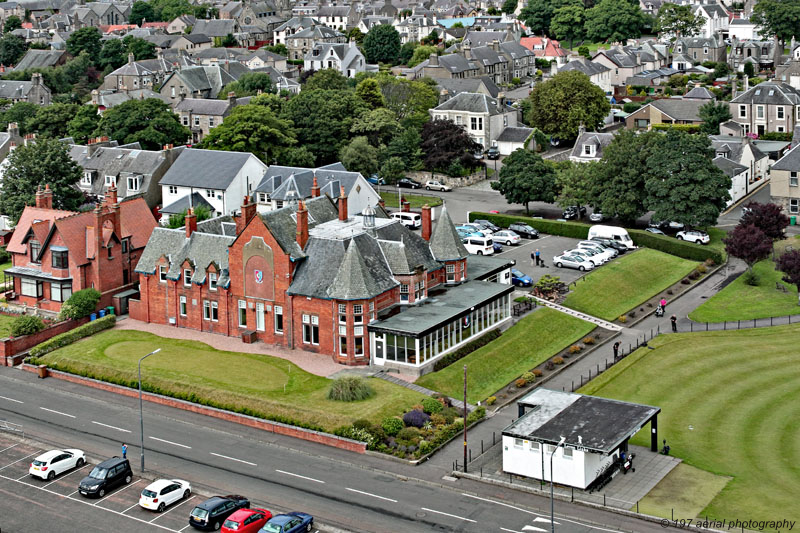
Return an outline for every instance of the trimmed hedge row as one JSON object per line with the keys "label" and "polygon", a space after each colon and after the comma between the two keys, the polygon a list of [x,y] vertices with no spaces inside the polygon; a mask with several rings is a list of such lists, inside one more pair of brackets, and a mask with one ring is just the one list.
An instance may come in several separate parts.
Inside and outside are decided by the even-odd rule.
{"label": "trimmed hedge row", "polygon": [[474,340],[468,343],[457,350],[446,355],[434,363],[434,371],[439,371],[454,363],[460,359],[465,357],[474,351],[482,347],[500,337],[501,333],[498,329],[494,329]]}
{"label": "trimmed hedge row", "polygon": [[[699,261],[712,260],[717,264],[724,263],[724,258],[720,251],[710,247],[687,242],[670,237],[650,233],[642,230],[628,229],[629,234],[635,245],[658,250],[681,258]],[[519,216],[502,215],[478,212],[470,212],[469,217],[470,221],[477,219],[485,219],[499,226],[506,228],[512,223],[517,222],[525,223],[544,233],[580,239],[586,239],[591,225],[587,224],[574,222],[564,222]]]}
{"label": "trimmed hedge row", "polygon": [[115,326],[116,319],[116,315],[108,315],[108,316],[95,320],[64,333],[57,335],[46,341],[39,344],[30,350],[31,357],[39,357],[57,349],[68,345],[78,340]]}

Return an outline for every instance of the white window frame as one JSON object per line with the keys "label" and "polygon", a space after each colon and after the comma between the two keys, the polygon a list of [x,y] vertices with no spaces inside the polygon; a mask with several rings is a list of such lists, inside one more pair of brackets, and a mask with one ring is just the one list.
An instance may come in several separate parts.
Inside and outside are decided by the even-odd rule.
{"label": "white window frame", "polygon": [[140,178],[137,176],[130,176],[127,180],[127,187],[128,191],[138,191],[140,187]]}
{"label": "white window frame", "polygon": [[243,328],[247,328],[247,304],[246,300],[238,300],[238,327]]}
{"label": "white window frame", "polygon": [[170,195],[174,195],[178,194],[178,188],[177,186],[173,186],[171,185],[168,190]]}
{"label": "white window frame", "polygon": [[565,446],[563,447],[562,448],[562,455],[563,459],[568,460],[573,460],[573,456],[574,448],[566,446]]}
{"label": "white window frame", "polygon": [[106,175],[105,178],[105,185],[108,186],[115,186],[116,184],[116,177],[111,175]]}
{"label": "white window frame", "polygon": [[167,281],[168,266],[164,265],[159,265],[159,282],[164,283]]}
{"label": "white window frame", "polygon": [[187,316],[187,300],[186,296],[182,295],[179,298],[179,310],[180,316]]}
{"label": "white window frame", "polygon": [[747,118],[747,106],[740,103],[739,108],[739,118]]}
{"label": "white window frame", "polygon": [[[81,185],[86,185],[90,186],[92,183],[92,172],[88,171],[85,171],[81,180]],[[798,113],[800,116],[800,108],[798,108],[799,113]]]}
{"label": "white window frame", "polygon": [[779,120],[784,120],[785,118],[785,113],[784,106],[777,106],[776,109],[776,118]]}
{"label": "white window frame", "polygon": [[185,287],[190,287],[191,285],[191,281],[192,273],[191,269],[183,269],[183,283]]}
{"label": "white window frame", "polygon": [[537,454],[541,452],[541,446],[539,442],[537,441],[529,441],[529,451],[533,453],[537,453]]}
{"label": "white window frame", "polygon": [[209,290],[212,291],[217,291],[217,273],[213,272],[208,273],[209,281]]}
{"label": "white window frame", "polygon": [[[273,308],[274,312],[274,318],[273,322],[274,328],[274,333],[282,335],[284,333],[283,312],[282,306],[275,305]],[[280,316],[280,328],[278,323]]]}
{"label": "white window frame", "polygon": [[794,171],[790,171],[789,182],[789,186],[792,187],[797,187],[798,185],[798,172]]}

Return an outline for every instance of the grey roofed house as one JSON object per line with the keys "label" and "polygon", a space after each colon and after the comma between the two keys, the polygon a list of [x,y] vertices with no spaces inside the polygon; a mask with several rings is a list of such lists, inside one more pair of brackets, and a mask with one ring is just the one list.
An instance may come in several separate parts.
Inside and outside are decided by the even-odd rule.
{"label": "grey roofed house", "polygon": [[713,164],[719,168],[729,177],[734,177],[748,170],[749,168],[723,156],[717,156],[712,161]]}
{"label": "grey roofed house", "polygon": [[234,152],[196,149],[192,148],[184,150],[159,182],[161,186],[169,185],[216,189],[227,189],[241,169],[254,154],[247,152]]}
{"label": "grey roofed house", "polygon": [[213,41],[212,40],[212,37],[204,33],[199,33],[194,31],[190,34],[185,34],[181,37],[195,45],[198,45]]}
{"label": "grey roofed house", "polygon": [[670,67],[666,67],[658,70],[648,70],[642,71],[632,76],[627,78],[625,82],[626,86],[635,85],[659,85],[669,80],[670,76],[679,73],[679,71]]}
{"label": "grey roofed house", "polygon": [[230,103],[228,99],[222,100],[217,100],[198,98],[185,98],[178,103],[174,108],[176,112],[186,111],[195,114],[203,115],[224,116],[230,111]]}
{"label": "grey roofed house", "polygon": [[[615,137],[615,133],[607,133],[580,131],[573,147],[570,153],[570,160],[601,159],[603,154],[603,149],[611,143]],[[585,146],[589,146],[593,147],[593,152],[589,155],[585,153]]]}
{"label": "grey roofed house", "polygon": [[653,101],[649,104],[663,113],[675,121],[686,122],[703,122],[699,115],[699,108],[708,102],[702,100],[692,99],[688,100],[680,98],[667,98]]}
{"label": "grey roofed house", "polygon": [[597,74],[601,74],[610,70],[611,69],[604,65],[590,61],[585,58],[578,58],[570,61],[566,64],[559,68],[559,72],[575,70],[582,72],[590,77]]}
{"label": "grey roofed house", "polygon": [[24,70],[32,68],[38,68],[53,67],[59,64],[65,54],[65,51],[59,50],[44,50],[32,49],[27,51],[20,61],[15,65],[14,70]]}
{"label": "grey roofed house", "polygon": [[305,28],[286,38],[289,39],[310,39],[314,40],[331,39],[344,36],[343,34],[326,26],[310,26],[312,27]]}
{"label": "grey roofed house", "polygon": [[[454,53],[452,54],[443,55],[438,57],[438,63],[447,70],[452,73],[460,73],[469,70],[477,69],[478,67],[468,60],[461,54]],[[426,60],[426,65],[427,63],[429,60]]]}
{"label": "grey roofed house", "polygon": [[534,129],[525,127],[506,127],[495,141],[499,142],[522,143],[533,133]]}
{"label": "grey roofed house", "polygon": [[690,99],[709,100],[715,100],[715,95],[708,89],[704,87],[697,86],[692,89],[682,96],[684,100]]}
{"label": "grey roofed house", "polygon": [[361,173],[346,171],[342,165],[338,163],[314,169],[301,167],[289,167],[277,165],[270,165],[256,188],[254,192],[267,193],[271,200],[284,201],[298,200],[311,197],[314,177],[316,176],[321,195],[326,194],[333,199],[337,199],[343,186],[345,190],[345,194],[349,196]]}
{"label": "grey roofed house", "polygon": [[211,47],[193,54],[192,57],[198,60],[238,61],[243,57],[247,56],[250,52],[247,48],[237,48]]}
{"label": "grey roofed house", "polygon": [[800,171],[800,150],[796,148],[800,145],[796,145],[775,163],[771,166],[771,170],[777,170],[795,172]]}
{"label": "grey roofed house", "polygon": [[508,32],[482,31],[477,31],[471,30],[466,33],[461,44],[464,45],[469,45],[474,48],[477,47],[490,45],[496,40],[502,42],[506,41],[508,38]]}
{"label": "grey roofed house", "polygon": [[167,86],[174,76],[181,80],[185,89],[187,96],[198,94],[202,95],[207,93],[209,98],[216,98],[219,93],[224,86],[236,80],[242,74],[250,70],[237,62],[223,65],[201,66],[195,66],[171,72],[164,82],[163,86]]}
{"label": "grey roofed house", "polygon": [[[296,212],[299,207],[297,203],[292,203],[279,209],[260,214],[262,220],[275,238],[282,250],[294,260],[306,257],[306,253],[300,247],[296,239],[297,224],[296,219]],[[323,195],[319,197],[305,200],[304,204],[308,212],[309,233],[315,226],[338,218],[338,209],[328,197]]]}
{"label": "grey roofed house", "polygon": [[496,65],[504,63],[508,63],[508,59],[503,55],[492,48],[491,44],[487,46],[476,46],[471,49],[472,60],[480,63],[485,67]]}
{"label": "grey roofed house", "polygon": [[174,34],[155,34],[144,37],[144,40],[151,42],[156,45],[157,48],[164,49],[170,48],[182,35]]}
{"label": "grey roofed house", "polygon": [[474,93],[484,92],[488,94],[493,98],[497,98],[500,92],[499,88],[489,76],[483,76],[478,78],[439,78],[435,80],[441,92],[446,91],[450,97],[463,92]]}
{"label": "grey roofed house", "polygon": [[441,111],[452,110],[476,113],[486,113],[490,115],[497,115],[503,112],[498,106],[498,101],[487,95],[476,93],[461,93],[437,106],[434,110]]}
{"label": "grey roofed house", "polygon": [[715,153],[733,161],[737,162],[741,161],[745,146],[749,143],[753,157],[756,161],[768,156],[751,141],[742,137],[734,137],[723,135],[709,135]]}
{"label": "grey roofed house", "polygon": [[766,81],[755,86],[731,100],[732,104],[748,104],[791,105],[793,106],[800,105],[800,93],[795,89],[786,83],[778,81]]}
{"label": "grey roofed house", "polygon": [[0,80],[0,98],[12,100],[25,99],[33,88],[35,83],[32,81],[15,81],[2,79],[4,80]]}
{"label": "grey roofed house", "polygon": [[637,54],[629,47],[615,47],[610,49],[602,49],[598,50],[594,57],[595,58],[599,55],[603,55],[613,63],[619,67],[628,68],[633,68],[641,64],[637,60]]}
{"label": "grey roofed house", "polygon": [[212,38],[215,37],[224,37],[229,34],[233,34],[237,32],[236,21],[231,19],[210,19],[212,20],[197,19],[192,29],[191,34],[204,34]]}
{"label": "grey roofed house", "polygon": [[434,258],[440,261],[449,261],[467,258],[469,254],[455,228],[445,206],[443,206],[438,221],[433,227],[430,242],[430,248]]}
{"label": "grey roofed house", "polygon": [[514,60],[520,59],[527,57],[535,56],[533,51],[523,46],[517,41],[506,41],[499,44],[501,51],[509,55]]}
{"label": "grey roofed house", "polygon": [[87,104],[92,105],[96,105],[103,109],[109,109],[119,105],[130,100],[142,100],[152,98],[160,99],[166,103],[169,103],[165,97],[149,89],[135,89],[131,90],[120,91],[110,90],[103,90],[97,91],[97,94],[92,94],[92,99]]}
{"label": "grey roofed house", "polygon": [[190,208],[195,209],[202,206],[208,208],[210,212],[214,213],[214,208],[205,199],[202,194],[198,192],[195,192],[190,195],[184,196],[171,204],[160,209],[159,213],[174,214],[178,214],[183,212]]}

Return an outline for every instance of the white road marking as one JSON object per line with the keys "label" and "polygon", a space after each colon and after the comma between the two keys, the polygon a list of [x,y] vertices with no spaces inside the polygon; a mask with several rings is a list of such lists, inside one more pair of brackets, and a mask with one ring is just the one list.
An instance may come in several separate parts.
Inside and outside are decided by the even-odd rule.
{"label": "white road marking", "polygon": [[2,470],[25,459],[38,453],[40,452],[34,452],[17,460],[2,467],[0,467],[0,470]]}
{"label": "white road marking", "polygon": [[276,470],[276,472],[300,478],[319,483],[323,484],[326,482],[321,480],[320,480],[293,473],[280,470]]}
{"label": "white road marking", "polygon": [[0,450],[0,454],[1,453],[5,451],[15,447],[19,445],[20,444],[14,444],[12,445],[7,447],[2,450]]}
{"label": "white road marking", "polygon": [[187,499],[179,504],[169,508],[169,509],[162,513],[157,515],[156,517],[149,521],[151,523],[183,504],[195,498],[194,494]]}
{"label": "white road marking", "polygon": [[109,498],[112,494],[116,494],[120,493],[126,489],[140,482],[142,480],[140,479],[138,480],[133,482],[116,491],[107,493],[106,495],[95,503],[94,502],[93,506],[98,507],[100,503],[102,503],[105,499]]}
{"label": "white road marking", "polygon": [[0,396],[0,399],[2,399],[13,402],[22,404],[23,403],[25,402],[21,401],[3,396]]}
{"label": "white road marking", "polygon": [[138,506],[139,504],[138,502],[123,511],[121,512],[124,513],[125,513],[133,508]]}
{"label": "white road marking", "polygon": [[127,433],[131,433],[131,431],[129,430],[110,425],[102,423],[96,421],[92,421],[92,423],[98,425],[117,430],[123,432]]}
{"label": "white road marking", "polygon": [[[547,518],[538,517],[534,519],[534,522],[542,522],[551,523],[551,520]],[[560,525],[559,522],[553,521],[552,522],[553,524]]]}
{"label": "white road marking", "polygon": [[547,530],[535,527],[536,526],[533,526],[527,525],[523,527],[523,531],[533,531],[546,532]]}
{"label": "white road marking", "polygon": [[17,481],[18,481],[27,477],[31,475],[28,473],[26,473],[26,474],[17,479]]}
{"label": "white road marking", "polygon": [[511,533],[522,533],[518,531],[505,528],[501,528],[503,527],[499,528],[503,531],[505,531]]}
{"label": "white road marking", "polygon": [[455,518],[474,523],[476,523],[476,521],[471,519],[439,511],[423,507],[422,510],[438,514]]}
{"label": "white road marking", "polygon": [[246,464],[253,466],[257,466],[257,464],[239,459],[219,454],[212,452],[209,454],[222,458]]}
{"label": "white road marking", "polygon": [[150,439],[165,443],[170,444],[184,448],[189,449],[191,449],[191,446],[189,446],[170,441],[150,436],[148,437]]}
{"label": "white road marking", "polygon": [[67,474],[66,474],[54,481],[48,483],[43,487],[45,488],[50,485],[61,479],[62,479],[82,469],[87,466],[88,466],[88,463],[84,463],[84,465],[80,467],[75,469],[71,472]]}
{"label": "white road marking", "polygon": [[72,418],[76,418],[76,416],[58,411],[50,409],[44,407],[40,407],[40,409],[57,414],[65,416]]}
{"label": "white road marking", "polygon": [[181,530],[180,528],[179,533],[181,533],[190,526],[188,525],[186,526],[184,526]]}
{"label": "white road marking", "polygon": [[383,500],[392,502],[397,503],[397,500],[389,498],[358,490],[350,488],[346,488],[346,490],[357,493],[369,496]]}

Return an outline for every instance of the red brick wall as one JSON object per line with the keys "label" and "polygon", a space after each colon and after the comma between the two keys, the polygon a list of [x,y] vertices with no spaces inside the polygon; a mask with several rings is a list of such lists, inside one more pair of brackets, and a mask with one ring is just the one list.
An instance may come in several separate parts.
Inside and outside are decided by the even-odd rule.
{"label": "red brick wall", "polygon": [[58,323],[39,332],[31,335],[13,338],[0,339],[0,357],[11,356],[27,350],[51,338],[56,335],[63,333],[88,322],[90,318],[86,317],[78,320],[71,320]]}

